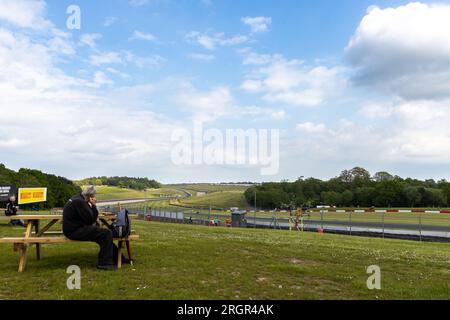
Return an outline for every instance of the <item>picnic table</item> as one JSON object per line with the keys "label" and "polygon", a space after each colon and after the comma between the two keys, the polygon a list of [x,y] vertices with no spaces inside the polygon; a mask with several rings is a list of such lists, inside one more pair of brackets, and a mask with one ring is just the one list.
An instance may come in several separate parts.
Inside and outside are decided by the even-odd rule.
{"label": "picnic table", "polygon": [[[51,215],[26,215],[4,216],[0,217],[0,221],[23,220],[25,224],[26,229],[24,237],[16,237],[0,238],[0,243],[12,243],[14,251],[20,251],[20,257],[18,271],[23,272],[26,266],[28,246],[32,245],[36,245],[36,257],[39,261],[41,257],[41,245],[46,244],[69,243],[74,241],[65,237],[61,231],[50,231],[48,230],[58,222],[62,222],[63,217],[62,214],[55,214]],[[118,268],[121,268],[122,262],[122,251],[123,245],[125,242],[130,261],[133,262],[131,252],[130,241],[139,239],[139,235],[131,235],[125,238],[118,238],[113,240],[118,241]],[[110,223],[116,219],[116,215],[113,214],[104,213],[99,215],[98,219],[101,223],[101,225],[110,228]],[[41,229],[41,222],[45,221],[48,222]]]}

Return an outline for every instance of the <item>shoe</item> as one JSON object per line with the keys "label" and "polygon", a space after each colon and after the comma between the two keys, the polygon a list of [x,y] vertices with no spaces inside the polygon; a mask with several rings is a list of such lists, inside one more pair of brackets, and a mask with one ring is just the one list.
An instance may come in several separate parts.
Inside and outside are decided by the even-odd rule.
{"label": "shoe", "polygon": [[[131,260],[124,256],[122,256],[121,263],[124,264],[132,264],[132,261]],[[117,264],[117,259],[116,262]]]}
{"label": "shoe", "polygon": [[131,260],[128,258],[124,256],[122,258],[122,264],[131,264]]}
{"label": "shoe", "polygon": [[108,271],[118,270],[116,269],[118,269],[116,265],[97,265],[97,269]]}

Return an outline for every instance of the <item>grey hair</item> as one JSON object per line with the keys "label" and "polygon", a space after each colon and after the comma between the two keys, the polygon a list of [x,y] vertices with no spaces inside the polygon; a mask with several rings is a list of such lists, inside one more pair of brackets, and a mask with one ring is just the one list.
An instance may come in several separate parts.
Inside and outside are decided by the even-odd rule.
{"label": "grey hair", "polygon": [[91,185],[91,186],[86,187],[86,189],[82,191],[82,196],[83,196],[87,199],[91,197],[97,196],[96,195],[96,190],[95,186]]}

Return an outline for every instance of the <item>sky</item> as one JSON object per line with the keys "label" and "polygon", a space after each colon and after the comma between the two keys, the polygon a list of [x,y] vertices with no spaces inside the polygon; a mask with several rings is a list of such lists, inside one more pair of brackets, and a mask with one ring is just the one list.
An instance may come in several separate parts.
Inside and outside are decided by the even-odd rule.
{"label": "sky", "polygon": [[[164,183],[191,182],[273,181],[294,180],[301,176],[328,179],[338,175],[342,170],[360,166],[372,172],[385,171],[404,177],[450,179],[450,1],[383,1],[347,0],[343,1],[257,0],[236,1],[218,0],[116,0],[105,1],[70,0],[0,0],[0,162],[13,169],[32,168],[74,179],[96,176],[134,176],[154,178]],[[174,160],[174,152],[181,144],[174,137],[178,131],[205,148],[211,145],[203,134],[195,138],[195,131],[200,123],[203,130],[226,136],[227,130],[255,130],[259,141],[265,141],[262,132],[278,132],[278,148],[269,147],[276,160],[275,170],[267,175],[261,169],[264,162],[260,153],[252,159],[250,146],[236,149],[236,157],[244,159],[242,163],[212,162],[203,157],[198,161],[179,163]],[[218,144],[214,155],[228,154],[225,147]]]}

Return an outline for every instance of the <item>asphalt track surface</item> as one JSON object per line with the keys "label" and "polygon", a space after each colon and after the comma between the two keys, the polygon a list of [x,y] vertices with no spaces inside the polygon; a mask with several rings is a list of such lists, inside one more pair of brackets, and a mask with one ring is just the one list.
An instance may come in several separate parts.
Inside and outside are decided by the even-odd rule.
{"label": "asphalt track surface", "polygon": [[[391,223],[385,223],[358,221],[354,221],[326,220],[314,220],[304,219],[304,224],[325,225],[353,227],[383,228],[388,229],[414,230],[418,231],[423,230],[435,231],[450,232],[450,226],[425,225],[413,224]],[[289,223],[289,219],[278,219],[278,222]],[[263,219],[272,221],[272,218],[256,218],[257,221]],[[247,221],[253,221],[253,218],[247,217]]]}

